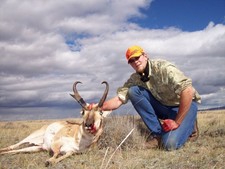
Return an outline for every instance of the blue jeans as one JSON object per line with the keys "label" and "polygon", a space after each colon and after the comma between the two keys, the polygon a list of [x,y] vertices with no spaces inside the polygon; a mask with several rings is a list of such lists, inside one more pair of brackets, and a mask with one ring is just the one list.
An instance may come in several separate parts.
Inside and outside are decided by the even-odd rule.
{"label": "blue jeans", "polygon": [[193,101],[191,104],[189,111],[180,125],[178,129],[168,132],[164,132],[161,126],[159,119],[175,119],[179,108],[178,106],[166,106],[164,105],[154,98],[150,91],[149,91],[142,87],[138,86],[134,86],[129,88],[128,94],[129,98],[130,99],[132,104],[141,117],[147,127],[151,132],[152,135],[160,136],[161,138],[161,143],[166,150],[172,150],[177,149],[184,145],[187,140],[192,133],[194,129],[195,122],[197,117],[197,103]]}

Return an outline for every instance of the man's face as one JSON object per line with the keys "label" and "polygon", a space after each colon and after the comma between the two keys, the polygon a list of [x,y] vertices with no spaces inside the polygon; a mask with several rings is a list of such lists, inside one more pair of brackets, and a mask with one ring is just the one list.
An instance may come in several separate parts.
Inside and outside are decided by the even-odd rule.
{"label": "man's face", "polygon": [[147,60],[148,60],[147,56],[144,54],[143,54],[138,57],[131,58],[129,61],[129,63],[134,69],[135,70],[139,73],[143,73],[147,64]]}

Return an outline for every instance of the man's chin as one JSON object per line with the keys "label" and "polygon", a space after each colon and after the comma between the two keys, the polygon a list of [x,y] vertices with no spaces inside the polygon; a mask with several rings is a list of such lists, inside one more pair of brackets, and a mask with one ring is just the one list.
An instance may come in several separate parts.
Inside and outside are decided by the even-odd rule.
{"label": "man's chin", "polygon": [[144,71],[144,69],[142,68],[136,69],[136,72],[139,73],[143,73]]}

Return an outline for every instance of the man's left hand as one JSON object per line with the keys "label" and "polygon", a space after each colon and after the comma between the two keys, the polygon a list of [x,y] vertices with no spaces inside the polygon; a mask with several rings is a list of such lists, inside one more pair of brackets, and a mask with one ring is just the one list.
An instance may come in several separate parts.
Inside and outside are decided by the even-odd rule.
{"label": "man's left hand", "polygon": [[179,127],[179,123],[178,125],[174,120],[170,119],[167,119],[163,120],[163,122],[162,127],[165,132],[167,132],[177,129]]}

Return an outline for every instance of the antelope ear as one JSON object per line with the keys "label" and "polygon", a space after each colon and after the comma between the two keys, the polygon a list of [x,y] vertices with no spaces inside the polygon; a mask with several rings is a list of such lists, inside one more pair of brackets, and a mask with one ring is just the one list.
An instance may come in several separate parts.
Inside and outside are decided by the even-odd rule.
{"label": "antelope ear", "polygon": [[111,110],[109,111],[102,111],[102,116],[105,118],[113,111]]}
{"label": "antelope ear", "polygon": [[83,117],[84,114],[84,111],[86,110],[82,109],[80,112],[80,113]]}
{"label": "antelope ear", "polygon": [[72,96],[75,100],[75,96],[72,94],[69,95]]}

